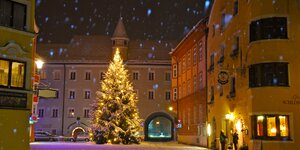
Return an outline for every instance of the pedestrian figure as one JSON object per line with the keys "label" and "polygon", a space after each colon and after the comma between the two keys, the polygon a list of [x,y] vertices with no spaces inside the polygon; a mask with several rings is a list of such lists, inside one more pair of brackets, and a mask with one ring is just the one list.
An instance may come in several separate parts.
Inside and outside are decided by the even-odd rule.
{"label": "pedestrian figure", "polygon": [[226,139],[227,137],[225,135],[223,129],[222,131],[221,129],[220,136],[221,150],[225,150]]}
{"label": "pedestrian figure", "polygon": [[235,150],[237,150],[237,145],[239,137],[238,136],[237,132],[235,131],[233,134],[233,142]]}

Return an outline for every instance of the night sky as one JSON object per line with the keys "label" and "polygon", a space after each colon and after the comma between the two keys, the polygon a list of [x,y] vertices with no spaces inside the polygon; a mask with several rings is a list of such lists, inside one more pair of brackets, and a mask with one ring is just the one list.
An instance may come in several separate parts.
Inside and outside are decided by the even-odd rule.
{"label": "night sky", "polygon": [[157,40],[173,40],[180,41],[199,20],[210,11],[207,10],[212,4],[211,0],[36,0],[36,14],[37,24],[40,29],[38,41],[40,43],[68,43],[70,39],[73,35],[106,35],[110,36],[112,35],[121,13],[127,32],[130,39]]}

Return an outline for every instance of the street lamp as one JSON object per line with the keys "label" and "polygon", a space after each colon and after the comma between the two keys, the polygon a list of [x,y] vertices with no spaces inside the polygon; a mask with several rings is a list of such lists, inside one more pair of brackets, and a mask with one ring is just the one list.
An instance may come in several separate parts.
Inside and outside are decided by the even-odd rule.
{"label": "street lamp", "polygon": [[35,62],[37,69],[38,70],[42,69],[44,62],[45,61],[43,61],[39,59],[35,61]]}

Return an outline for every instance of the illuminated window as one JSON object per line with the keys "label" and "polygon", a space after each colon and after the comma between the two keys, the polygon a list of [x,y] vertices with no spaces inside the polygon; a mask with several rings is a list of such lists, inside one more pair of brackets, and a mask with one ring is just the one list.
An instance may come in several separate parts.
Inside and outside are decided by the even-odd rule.
{"label": "illuminated window", "polygon": [[285,115],[261,115],[257,116],[253,116],[252,121],[254,121],[255,126],[253,127],[254,129],[254,131],[256,131],[253,138],[255,139],[274,140],[290,140],[289,127],[289,116]]}
{"label": "illuminated window", "polygon": [[9,61],[1,60],[0,61],[0,85],[7,86],[8,86],[8,81],[9,65]]}
{"label": "illuminated window", "polygon": [[24,74],[25,70],[24,66],[25,67],[24,63],[12,62],[12,66],[11,81],[11,86],[16,87],[23,87],[24,85],[23,86],[24,82]]}
{"label": "illuminated window", "polygon": [[75,116],[75,112],[74,108],[69,108],[68,111],[68,117],[74,117]]}
{"label": "illuminated window", "polygon": [[280,129],[280,136],[285,136],[285,137],[289,136],[289,129],[288,131],[289,127],[288,129],[289,126],[288,121],[288,117],[286,116],[279,116],[279,120],[280,126],[279,125]]}
{"label": "illuminated window", "polygon": [[263,133],[263,128],[264,130],[263,125],[264,116],[257,116],[257,136],[263,136],[264,134]]}
{"label": "illuminated window", "polygon": [[276,128],[276,118],[274,117],[267,117],[267,135],[270,136],[276,136],[277,131]]}
{"label": "illuminated window", "polygon": [[20,88],[24,88],[25,82],[25,63],[13,61],[7,60],[0,60],[0,86],[13,87]]}

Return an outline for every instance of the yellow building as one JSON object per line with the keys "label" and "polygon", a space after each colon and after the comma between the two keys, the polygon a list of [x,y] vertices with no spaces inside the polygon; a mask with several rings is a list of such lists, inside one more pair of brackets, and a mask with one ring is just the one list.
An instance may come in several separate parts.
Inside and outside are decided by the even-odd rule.
{"label": "yellow building", "polygon": [[300,86],[300,80],[298,79],[300,72],[299,66],[300,58],[299,52],[300,42],[300,2],[296,0],[219,0],[214,2],[211,13],[208,25],[209,29],[208,42],[208,107],[208,130],[209,134],[208,143],[210,148],[220,148],[220,131],[223,130],[228,139],[226,146],[233,142],[232,133],[237,131],[239,137],[237,146],[250,149],[285,150],[293,150],[300,149],[300,129],[296,128],[300,125],[300,96],[299,92]]}
{"label": "yellow building", "polygon": [[1,130],[0,135],[0,149],[7,150],[29,150],[29,117],[31,112],[32,100],[32,76],[34,64],[33,62],[34,54],[34,20],[35,0],[0,0],[0,34],[1,32],[0,41],[0,126]]}

